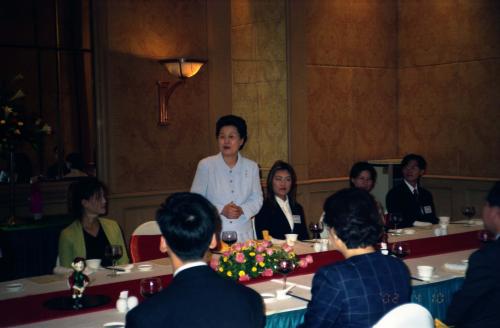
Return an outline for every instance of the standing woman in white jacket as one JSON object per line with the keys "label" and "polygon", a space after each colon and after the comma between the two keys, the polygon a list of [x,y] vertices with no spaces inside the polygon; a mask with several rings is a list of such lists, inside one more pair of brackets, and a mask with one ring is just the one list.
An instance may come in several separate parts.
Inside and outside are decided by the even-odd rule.
{"label": "standing woman in white jacket", "polygon": [[207,198],[218,210],[222,220],[222,231],[237,231],[239,243],[254,238],[252,219],[259,211],[262,205],[263,199],[258,166],[255,162],[242,156],[239,152],[245,145],[247,138],[247,128],[245,120],[234,115],[220,117],[216,124],[216,136],[220,153],[203,159],[199,162],[194,180],[190,191],[200,194]]}

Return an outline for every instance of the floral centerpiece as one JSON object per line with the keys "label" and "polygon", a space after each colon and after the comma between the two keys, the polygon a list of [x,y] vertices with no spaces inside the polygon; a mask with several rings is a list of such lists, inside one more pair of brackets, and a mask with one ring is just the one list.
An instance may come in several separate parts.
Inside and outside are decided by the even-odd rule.
{"label": "floral centerpiece", "polygon": [[210,264],[213,269],[217,271],[220,275],[236,280],[245,281],[261,276],[270,277],[276,272],[277,264],[282,259],[290,259],[297,266],[304,268],[314,261],[310,255],[302,259],[298,258],[291,247],[286,244],[279,246],[275,246],[269,241],[260,241],[250,240],[243,243],[234,244],[229,250],[225,252],[218,258],[213,258]]}
{"label": "floral centerpiece", "polygon": [[4,156],[13,151],[23,143],[29,143],[33,148],[37,149],[42,141],[44,136],[52,134],[51,127],[40,118],[29,115],[23,106],[23,102],[25,95],[21,88],[14,87],[24,77],[19,74],[9,83],[5,83],[1,85],[0,94],[0,154]]}

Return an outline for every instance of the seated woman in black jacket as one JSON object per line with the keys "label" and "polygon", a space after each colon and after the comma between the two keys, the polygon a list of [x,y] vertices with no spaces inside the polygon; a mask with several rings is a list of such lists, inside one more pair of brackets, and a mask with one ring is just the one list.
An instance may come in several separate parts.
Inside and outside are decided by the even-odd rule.
{"label": "seated woman in black jacket", "polygon": [[296,175],[292,165],[280,160],[274,163],[268,175],[266,197],[261,209],[255,218],[255,227],[258,240],[263,238],[262,230],[267,230],[272,237],[276,239],[285,239],[285,234],[294,233],[298,234],[298,239],[301,240],[309,239],[305,222],[304,212],[302,206],[295,200],[296,188]]}

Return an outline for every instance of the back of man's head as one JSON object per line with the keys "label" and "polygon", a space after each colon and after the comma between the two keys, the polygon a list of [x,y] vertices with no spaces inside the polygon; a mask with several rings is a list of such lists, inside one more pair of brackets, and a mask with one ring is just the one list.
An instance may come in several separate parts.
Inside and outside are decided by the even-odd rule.
{"label": "back of man's head", "polygon": [[494,207],[500,207],[500,181],[497,181],[489,192],[487,196],[486,200],[489,206]]}
{"label": "back of man's head", "polygon": [[201,260],[208,249],[214,233],[217,233],[220,227],[220,218],[216,209],[207,199],[198,194],[185,192],[172,194],[161,206],[156,213],[156,219],[159,225],[161,231],[171,251],[183,261]]}

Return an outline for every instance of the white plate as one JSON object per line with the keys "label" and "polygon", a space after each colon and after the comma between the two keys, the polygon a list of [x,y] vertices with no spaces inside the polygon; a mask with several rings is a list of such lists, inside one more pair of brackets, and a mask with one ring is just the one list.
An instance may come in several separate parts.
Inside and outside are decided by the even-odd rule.
{"label": "white plate", "polygon": [[265,304],[268,304],[276,302],[276,299],[275,294],[271,293],[262,293],[260,294]]}
{"label": "white plate", "polygon": [[7,292],[18,292],[22,290],[23,288],[23,284],[19,283],[10,283],[6,285],[5,284],[5,288]]}
{"label": "white plate", "polygon": [[108,322],[103,325],[103,327],[110,328],[121,328],[125,327],[125,323],[123,322]]}
{"label": "white plate", "polygon": [[143,265],[139,265],[138,268],[139,271],[151,271],[153,266],[150,264],[141,264]]}
{"label": "white plate", "polygon": [[413,225],[415,227],[427,227],[432,226],[432,223],[428,222],[419,221],[415,221]]}

